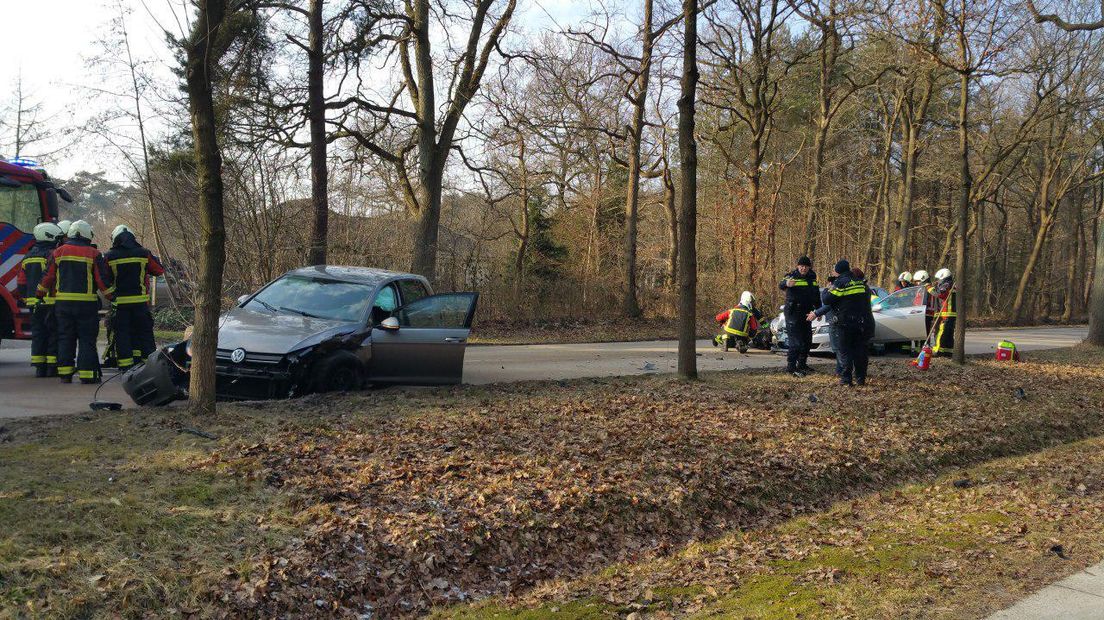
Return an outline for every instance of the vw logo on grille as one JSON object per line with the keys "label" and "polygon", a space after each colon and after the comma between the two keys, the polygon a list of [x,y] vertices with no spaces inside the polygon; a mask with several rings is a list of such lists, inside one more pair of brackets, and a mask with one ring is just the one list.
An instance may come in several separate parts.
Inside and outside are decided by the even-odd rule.
{"label": "vw logo on grille", "polygon": [[238,348],[231,352],[230,359],[233,363],[240,363],[245,360],[246,355],[246,351],[242,348]]}

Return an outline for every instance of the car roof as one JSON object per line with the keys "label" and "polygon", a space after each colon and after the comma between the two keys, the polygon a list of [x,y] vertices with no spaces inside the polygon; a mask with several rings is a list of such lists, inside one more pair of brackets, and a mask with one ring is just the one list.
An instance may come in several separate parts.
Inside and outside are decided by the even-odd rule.
{"label": "car roof", "polygon": [[374,286],[395,279],[409,278],[424,281],[423,277],[418,275],[367,267],[323,265],[317,265],[295,269],[284,274],[309,277],[322,277],[333,280]]}

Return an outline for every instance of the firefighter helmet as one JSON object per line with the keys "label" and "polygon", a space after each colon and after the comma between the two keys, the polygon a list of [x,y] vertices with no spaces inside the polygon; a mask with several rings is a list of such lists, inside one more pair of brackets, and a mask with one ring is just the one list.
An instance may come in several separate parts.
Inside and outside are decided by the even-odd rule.
{"label": "firefighter helmet", "polygon": [[68,235],[69,228],[71,227],[72,221],[68,220],[62,220],[57,223],[62,232],[62,236]]}
{"label": "firefighter helmet", "polygon": [[124,224],[120,224],[113,230],[111,234],[111,239],[113,243],[117,236],[124,232],[129,232],[133,234],[133,231],[129,227]]}
{"label": "firefighter helmet", "polygon": [[947,279],[951,277],[952,273],[950,269],[946,268],[942,268],[935,273],[935,279],[938,281],[942,281]]}
{"label": "firefighter helmet", "polygon": [[913,273],[913,281],[917,284],[923,284],[929,281],[930,276],[926,270],[919,270]]}
{"label": "firefighter helmet", "polygon": [[913,274],[907,271],[905,271],[898,275],[898,280],[904,282],[911,282],[913,279]]}
{"label": "firefighter helmet", "polygon": [[34,227],[33,232],[36,241],[54,241],[63,234],[61,229],[58,225],[51,222],[45,222],[39,224]]}
{"label": "firefighter helmet", "polygon": [[742,291],[740,299],[740,304],[750,308],[754,302],[754,297],[750,291]]}
{"label": "firefighter helmet", "polygon": [[93,231],[90,224],[83,220],[77,220],[71,224],[68,233],[68,237],[71,238],[80,237],[86,240],[91,241],[93,237]]}

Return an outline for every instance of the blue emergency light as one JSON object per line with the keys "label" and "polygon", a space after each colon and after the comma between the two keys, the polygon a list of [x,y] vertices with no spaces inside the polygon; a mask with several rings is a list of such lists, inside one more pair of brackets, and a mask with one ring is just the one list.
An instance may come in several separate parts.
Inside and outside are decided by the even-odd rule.
{"label": "blue emergency light", "polygon": [[18,157],[7,161],[9,163],[18,166],[22,167],[31,168],[39,168],[39,163],[33,159]]}

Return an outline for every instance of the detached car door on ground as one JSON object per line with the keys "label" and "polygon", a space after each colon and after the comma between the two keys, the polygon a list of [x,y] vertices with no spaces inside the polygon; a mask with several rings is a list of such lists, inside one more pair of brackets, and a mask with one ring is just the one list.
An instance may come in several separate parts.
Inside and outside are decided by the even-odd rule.
{"label": "detached car door on ground", "polygon": [[395,311],[392,317],[373,326],[371,340],[372,347],[370,377],[372,382],[414,384],[456,384],[461,383],[465,350],[478,299],[478,293],[466,292],[434,295],[409,303]]}

